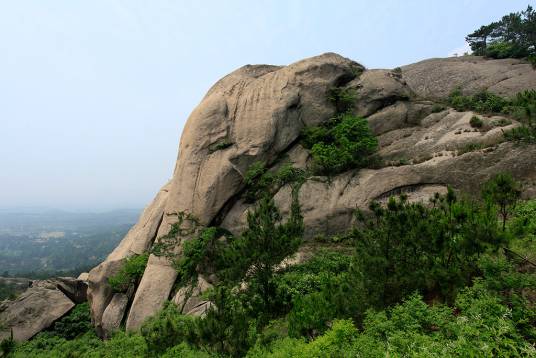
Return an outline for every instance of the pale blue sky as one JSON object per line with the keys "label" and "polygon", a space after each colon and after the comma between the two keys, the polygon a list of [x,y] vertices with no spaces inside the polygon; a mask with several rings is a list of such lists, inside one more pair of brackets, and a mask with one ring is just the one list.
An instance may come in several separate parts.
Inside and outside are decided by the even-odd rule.
{"label": "pale blue sky", "polygon": [[100,210],[124,207],[144,207],[171,175],[177,153],[179,137],[187,116],[212,84],[222,76],[243,65],[260,63],[287,64],[303,58],[331,51],[353,59],[371,68],[390,68],[432,57],[444,57],[464,46],[464,36],[481,25],[496,20],[506,13],[524,9],[535,1],[500,0],[398,1],[391,0],[357,1],[165,1],[0,0],[0,207],[21,206],[46,206],[65,209]]}

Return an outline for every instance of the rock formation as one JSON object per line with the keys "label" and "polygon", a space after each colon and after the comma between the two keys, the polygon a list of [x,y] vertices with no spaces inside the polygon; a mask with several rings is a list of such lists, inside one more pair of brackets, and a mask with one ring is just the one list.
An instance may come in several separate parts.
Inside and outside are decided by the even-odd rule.
{"label": "rock formation", "polygon": [[20,342],[29,339],[44,329],[50,327],[53,323],[71,310],[75,305],[86,301],[86,296],[87,284],[83,281],[68,277],[62,277],[53,279],[30,281],[30,287],[14,301],[6,301],[0,304],[0,322],[3,324],[0,327],[0,341],[13,335],[13,339]]}
{"label": "rock formation", "polygon": [[[242,199],[245,172],[252,163],[260,160],[277,167],[279,158],[286,156],[295,166],[305,168],[310,161],[309,154],[299,143],[300,132],[306,126],[316,125],[328,120],[336,111],[326,97],[326,92],[333,87],[352,89],[358,94],[352,111],[367,118],[380,143],[379,155],[391,165],[373,169],[352,170],[330,178],[312,177],[302,186],[299,195],[308,238],[321,234],[332,234],[346,230],[351,224],[353,210],[367,207],[372,200],[384,200],[391,195],[406,192],[411,200],[423,200],[437,192],[445,191],[447,185],[472,193],[479,192],[478,184],[500,170],[507,170],[525,183],[525,195],[536,196],[536,145],[520,147],[502,141],[502,128],[492,125],[497,118],[484,118],[485,127],[477,131],[469,125],[472,112],[458,112],[452,109],[434,110],[434,101],[444,99],[456,86],[471,94],[483,88],[509,97],[522,89],[536,89],[536,73],[530,65],[517,60],[488,60],[471,56],[457,58],[428,60],[394,70],[367,70],[359,64],[331,52],[282,67],[262,65],[243,67],[224,77],[213,86],[190,116],[182,134],[177,162],[171,181],[164,186],[117,248],[98,266],[89,273],[89,297],[94,324],[102,335],[125,320],[127,329],[134,330],[172,298],[190,313],[203,314],[207,303],[199,299],[188,299],[180,289],[175,293],[173,287],[177,274],[166,258],[151,255],[143,277],[132,296],[113,292],[106,279],[119,270],[125,258],[145,251],[169,231],[179,212],[190,212],[204,225],[218,225],[238,233],[244,226],[246,213],[250,205]],[[289,210],[289,187],[284,187],[274,196],[283,213]],[[484,149],[463,153],[464,146],[476,143]],[[180,253],[180,241],[186,238],[180,238],[175,252]],[[199,294],[204,288],[196,287],[194,291]],[[203,281],[201,286],[209,287],[211,283]]]}

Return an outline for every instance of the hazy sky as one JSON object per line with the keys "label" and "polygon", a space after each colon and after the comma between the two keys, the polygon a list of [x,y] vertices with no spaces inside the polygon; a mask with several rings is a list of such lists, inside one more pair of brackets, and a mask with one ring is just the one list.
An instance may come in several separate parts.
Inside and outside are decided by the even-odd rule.
{"label": "hazy sky", "polygon": [[331,50],[360,62],[370,68],[390,68],[431,57],[444,57],[454,52],[463,52],[465,35],[481,25],[486,24],[509,12],[522,10],[535,1],[500,0],[398,1],[312,1],[150,1],[0,0],[0,207],[41,206],[82,210],[102,210],[125,207],[144,207],[171,175],[177,154],[179,137],[188,115],[210,86],[222,76],[243,65],[260,63],[286,64]]}

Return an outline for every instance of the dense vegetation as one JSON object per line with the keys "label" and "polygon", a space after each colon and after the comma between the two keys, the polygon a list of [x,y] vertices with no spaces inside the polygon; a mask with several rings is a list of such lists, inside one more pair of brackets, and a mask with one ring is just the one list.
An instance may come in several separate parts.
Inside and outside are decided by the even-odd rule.
{"label": "dense vegetation", "polygon": [[532,7],[528,5],[527,10],[506,15],[500,20],[487,25],[482,26],[477,30],[467,36],[466,40],[470,45],[473,54],[485,56],[492,58],[528,58],[532,63],[536,65],[536,13]]}
{"label": "dense vegetation", "polygon": [[[246,356],[250,357],[403,356],[443,357],[448,356],[530,356],[536,354],[535,264],[531,263],[536,256],[536,201],[519,202],[519,185],[507,174],[500,174],[484,185],[482,200],[474,201],[449,191],[445,196],[436,195],[429,204],[409,203],[404,197],[392,198],[384,205],[373,203],[368,212],[357,213],[356,226],[329,248],[318,251],[309,261],[289,267],[279,267],[278,263],[297,249],[301,242],[303,225],[295,194],[289,219],[284,222],[270,195],[261,195],[248,216],[248,228],[238,237],[216,227],[200,228],[184,248],[184,254],[175,261],[179,274],[178,285],[193,284],[199,274],[216,273],[219,282],[206,295],[215,305],[204,318],[185,317],[174,304],[169,304],[157,315],[146,322],[138,334],[118,332],[108,341],[100,341],[89,327],[87,307],[79,306],[47,332],[42,333],[29,342],[15,346],[11,354],[15,357],[137,357],[152,356],[173,357]],[[296,193],[299,185],[291,181]]]}

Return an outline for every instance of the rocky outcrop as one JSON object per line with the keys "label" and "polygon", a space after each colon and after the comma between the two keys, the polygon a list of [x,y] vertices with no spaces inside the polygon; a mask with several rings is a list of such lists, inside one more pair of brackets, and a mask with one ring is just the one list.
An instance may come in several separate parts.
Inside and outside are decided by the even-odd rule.
{"label": "rocky outcrop", "polygon": [[[273,169],[283,157],[298,167],[307,168],[310,162],[309,153],[299,144],[299,135],[304,126],[316,125],[328,120],[336,112],[325,93],[332,87],[342,87],[357,94],[352,111],[367,118],[380,143],[379,154],[385,163],[374,168],[348,171],[330,178],[312,176],[302,185],[299,196],[308,237],[341,232],[350,227],[355,208],[367,208],[372,200],[386,200],[389,196],[405,192],[411,201],[426,200],[436,192],[445,192],[448,185],[472,193],[479,192],[478,184],[498,171],[507,170],[525,183],[525,195],[533,195],[536,178],[536,146],[517,147],[502,141],[502,127],[498,126],[498,117],[483,118],[485,126],[478,130],[471,127],[468,120],[475,114],[447,109],[437,112],[433,101],[444,97],[458,86],[469,92],[485,89],[504,95],[512,95],[521,89],[536,88],[536,73],[527,64],[517,60],[491,61],[476,57],[431,60],[404,67],[400,70],[366,70],[359,64],[335,54],[325,54],[282,67],[262,65],[243,67],[216,82],[190,116],[182,134],[177,162],[172,178],[142,215],[139,221],[107,259],[89,273],[89,297],[93,319],[98,331],[103,335],[126,319],[126,329],[134,330],[172,298],[187,314],[203,314],[211,304],[201,298],[206,283],[202,280],[197,287],[173,289],[177,274],[166,258],[150,255],[146,270],[133,296],[129,311],[128,297],[113,292],[107,282],[108,277],[118,271],[126,257],[148,250],[154,242],[167,233],[181,211],[193,214],[204,225],[219,225],[237,233],[243,229],[247,211],[252,206],[241,199],[244,173],[253,162],[261,160]],[[283,213],[288,212],[290,187],[283,187],[274,197]],[[189,237],[179,237],[174,251],[180,255],[181,242]]]}
{"label": "rocky outcrop", "polygon": [[402,76],[409,86],[419,97],[424,98],[442,99],[449,95],[456,87],[460,87],[465,94],[472,94],[484,89],[503,96],[510,96],[523,90],[536,88],[536,73],[530,64],[524,60],[512,59],[489,60],[479,56],[460,56],[462,57],[440,58],[430,59],[402,67]]}
{"label": "rocky outcrop", "polygon": [[[163,221],[158,231],[158,236],[164,235],[175,221],[177,212],[187,211],[198,218],[202,224],[210,224],[235,195],[243,188],[243,174],[253,162],[260,160],[271,163],[295,142],[304,126],[318,124],[334,113],[326,98],[326,91],[331,87],[344,85],[354,79],[364,69],[361,65],[335,54],[326,54],[283,67],[265,66],[245,66],[225,77],[214,85],[188,119],[181,138],[178,158],[164,211]],[[149,316],[158,310],[169,296],[176,277],[176,272],[165,259],[151,255],[146,271],[139,285],[126,323],[127,329],[136,329]],[[223,150],[212,151],[215,145],[222,142],[233,143]]]}
{"label": "rocky outcrop", "polygon": [[[164,207],[168,194],[168,185],[165,185],[160,191],[152,202],[143,212],[137,224],[133,226],[119,245],[106,259],[105,261],[90,271],[87,279],[89,288],[88,294],[93,322],[98,333],[104,336],[105,332],[102,327],[102,317],[105,310],[112,300],[114,293],[107,279],[118,272],[126,257],[136,254],[141,254],[149,248],[155,239],[164,214]],[[119,319],[122,321],[123,317]]]}
{"label": "rocky outcrop", "polygon": [[67,313],[77,304],[85,301],[87,285],[82,281],[68,277],[62,277],[46,280],[42,280],[32,281],[29,288],[16,299],[12,301],[5,301],[0,306],[0,341],[9,338],[12,332],[14,340],[18,342],[28,340],[36,334],[49,327],[57,320]]}

